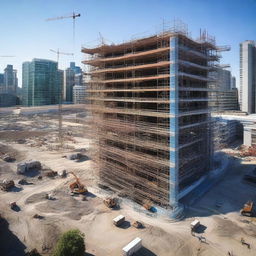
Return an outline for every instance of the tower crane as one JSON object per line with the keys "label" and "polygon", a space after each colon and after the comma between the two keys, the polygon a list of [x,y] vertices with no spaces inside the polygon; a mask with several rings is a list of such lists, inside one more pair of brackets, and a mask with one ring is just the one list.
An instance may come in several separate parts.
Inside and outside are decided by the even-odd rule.
{"label": "tower crane", "polygon": [[[59,106],[58,110],[59,118],[59,138],[60,146],[62,149],[63,145],[63,141],[62,126],[62,105],[63,89],[63,85],[61,85],[59,92],[59,103],[58,107]],[[71,56],[75,54],[71,53],[60,52],[58,48],[57,51],[56,51],[52,49],[49,50],[53,52],[57,55],[57,66],[59,62],[59,56],[62,55],[67,55]]]}
{"label": "tower crane", "polygon": [[72,18],[73,22],[73,44],[75,40],[75,22],[76,18],[80,17],[81,15],[80,13],[76,13],[74,12],[70,15],[66,16],[62,16],[50,18],[46,19],[46,21],[62,20],[63,19]]}

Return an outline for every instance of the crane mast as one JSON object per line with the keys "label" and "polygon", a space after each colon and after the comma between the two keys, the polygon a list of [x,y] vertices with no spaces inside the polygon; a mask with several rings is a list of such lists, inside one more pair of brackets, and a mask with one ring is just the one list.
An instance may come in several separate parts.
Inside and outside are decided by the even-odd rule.
{"label": "crane mast", "polygon": [[[59,97],[58,112],[59,118],[58,116],[59,122],[59,127],[58,131],[59,137],[60,148],[63,148],[63,144],[62,121],[62,105],[63,89],[63,85],[61,85],[59,89]],[[57,51],[56,51],[52,49],[49,50],[53,52],[57,55],[57,66],[59,63],[59,56],[62,55],[68,55],[70,56],[74,54],[72,53],[70,53],[60,52],[58,48]]]}

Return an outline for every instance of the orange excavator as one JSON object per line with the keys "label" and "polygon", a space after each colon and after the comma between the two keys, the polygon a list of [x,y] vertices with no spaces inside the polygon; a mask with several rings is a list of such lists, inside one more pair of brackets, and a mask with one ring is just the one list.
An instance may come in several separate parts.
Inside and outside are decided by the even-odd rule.
{"label": "orange excavator", "polygon": [[82,184],[81,183],[78,177],[72,172],[69,172],[75,177],[76,181],[75,182],[70,184],[70,186],[69,186],[72,192],[78,194],[82,194],[87,192],[88,191],[84,185]]}
{"label": "orange excavator", "polygon": [[241,212],[240,210],[241,215],[251,217],[254,215],[253,205],[253,201],[248,201],[241,210]]}

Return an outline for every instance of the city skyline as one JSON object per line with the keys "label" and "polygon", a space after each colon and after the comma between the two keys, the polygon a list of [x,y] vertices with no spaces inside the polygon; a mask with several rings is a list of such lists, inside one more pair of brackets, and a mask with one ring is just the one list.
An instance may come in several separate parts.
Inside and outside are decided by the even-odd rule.
{"label": "city skyline", "polygon": [[[0,71],[8,64],[13,65],[18,71],[18,77],[21,82],[22,63],[30,59],[37,58],[54,60],[58,58],[49,50],[52,49],[75,53],[75,57],[65,56],[60,56],[60,69],[65,69],[70,61],[74,61],[81,66],[82,57],[81,50],[81,45],[94,45],[100,42],[100,32],[106,43],[112,43],[108,39],[116,43],[135,37],[142,37],[146,34],[154,33],[163,27],[163,20],[166,24],[176,18],[181,19],[184,23],[188,24],[188,28],[194,38],[198,37],[200,29],[205,29],[216,38],[218,45],[231,45],[231,51],[223,55],[223,63],[231,64],[231,72],[236,78],[239,86],[239,43],[248,40],[255,40],[253,24],[255,23],[254,11],[256,6],[256,1],[252,0],[244,1],[232,1],[228,0],[224,2],[219,0],[212,3],[199,0],[193,2],[186,0],[170,2],[163,0],[161,6],[158,1],[125,1],[121,3],[116,1],[101,1],[81,1],[37,1],[32,4],[28,0],[19,1],[15,0],[11,2],[3,2],[1,8],[4,12],[0,19],[4,25],[2,33],[6,35],[2,40],[0,55],[12,55],[17,57],[9,58],[0,58]],[[72,19],[67,19],[45,22],[47,18],[56,17],[70,14],[74,11],[82,14],[76,21],[76,35],[74,44]],[[6,24],[6,16],[10,18]],[[140,13],[143,6],[144,12]],[[104,22],[100,17],[105,17]]]}

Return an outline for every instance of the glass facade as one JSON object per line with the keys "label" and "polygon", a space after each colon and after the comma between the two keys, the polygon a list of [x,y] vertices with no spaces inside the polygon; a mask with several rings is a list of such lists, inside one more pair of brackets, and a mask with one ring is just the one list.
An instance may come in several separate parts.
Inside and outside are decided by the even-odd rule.
{"label": "glass facade", "polygon": [[28,106],[35,106],[55,104],[59,104],[60,92],[60,84],[59,80],[60,76],[58,75],[57,62],[49,60],[37,59],[33,59],[32,62],[27,62],[23,63],[22,85],[23,91],[23,105]]}

